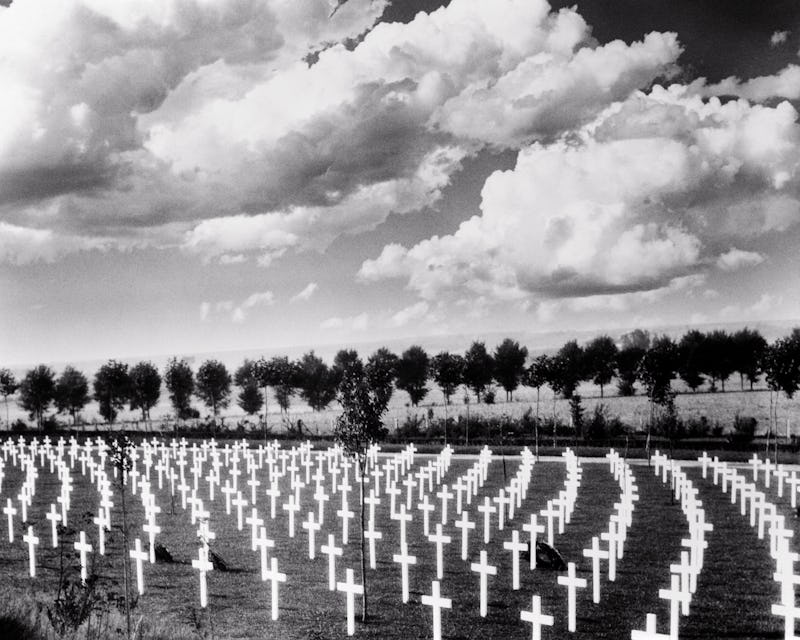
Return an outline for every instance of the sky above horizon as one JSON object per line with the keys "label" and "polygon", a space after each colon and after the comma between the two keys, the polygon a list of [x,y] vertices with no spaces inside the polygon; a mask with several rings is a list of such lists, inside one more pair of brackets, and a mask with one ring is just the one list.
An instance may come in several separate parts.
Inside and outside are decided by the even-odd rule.
{"label": "sky above horizon", "polygon": [[800,9],[794,1],[650,0],[590,0],[549,4],[541,0],[347,0],[294,0],[5,0],[0,9],[0,365],[301,345],[354,343],[430,335],[510,331],[582,330],[713,322],[777,321],[800,318],[800,120]]}

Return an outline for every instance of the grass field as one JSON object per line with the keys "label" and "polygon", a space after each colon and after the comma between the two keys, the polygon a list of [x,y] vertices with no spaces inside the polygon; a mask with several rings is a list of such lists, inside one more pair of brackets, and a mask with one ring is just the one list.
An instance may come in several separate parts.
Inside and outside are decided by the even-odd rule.
{"label": "grass field", "polygon": [[[443,613],[443,636],[451,639],[495,637],[530,638],[530,627],[519,620],[519,610],[530,608],[530,595],[541,594],[543,610],[555,616],[555,627],[544,630],[544,638],[629,638],[631,628],[643,628],[647,612],[657,612],[662,631],[666,631],[667,604],[658,598],[658,589],[669,586],[669,564],[680,560],[680,539],[689,533],[685,518],[667,489],[645,464],[632,465],[640,493],[616,583],[603,580],[601,605],[592,605],[590,588],[579,592],[577,634],[566,634],[566,589],[556,584],[556,572],[529,571],[523,562],[520,591],[511,590],[511,556],[501,545],[524,520],[558,494],[565,476],[564,463],[552,460],[535,463],[528,496],[520,513],[488,544],[489,562],[498,566],[498,576],[489,579],[489,615],[483,620],[478,613],[478,576],[468,569],[483,547],[475,501],[469,511],[479,527],[471,533],[469,562],[460,560],[460,533],[450,521],[444,531],[454,539],[446,549],[442,594],[453,599],[453,609]],[[198,555],[194,529],[177,496],[173,515],[168,485],[160,492],[154,482],[163,533],[157,538],[176,556],[177,564],[144,565],[145,591],[132,614],[145,638],[345,638],[345,604],[343,594],[327,590],[327,557],[309,560],[307,537],[298,520],[296,538],[288,538],[284,511],[271,522],[267,498],[260,495],[257,506],[276,545],[273,551],[288,579],[280,588],[280,616],[276,622],[270,620],[268,583],[261,583],[258,553],[251,551],[249,526],[238,532],[235,513],[226,516],[223,495],[208,503],[206,489],[201,489],[217,539],[213,546],[232,566],[233,571],[209,573],[209,609],[199,609],[198,576],[189,561]],[[689,471],[714,526],[690,616],[682,619],[682,638],[781,638],[783,621],[770,615],[770,604],[779,600],[767,541],[760,541],[720,489],[701,479],[699,469]],[[377,545],[377,570],[368,570],[370,623],[356,626],[357,638],[427,638],[431,636],[431,609],[420,604],[421,593],[428,593],[436,572],[435,547],[424,538],[420,513],[409,527],[409,550],[419,561],[411,570],[411,601],[401,603],[400,568],[390,557],[399,550],[398,525],[388,519],[389,499],[384,495],[376,516],[384,537]],[[18,610],[4,619],[37,618],[31,625],[46,635],[48,625],[43,609],[58,590],[59,551],[50,547],[50,525],[43,517],[60,486],[55,476],[41,468],[29,521],[42,541],[37,550],[37,578],[27,576],[27,547],[21,542],[22,526],[17,518],[15,544],[8,544],[5,516],[0,524],[0,611]],[[581,552],[606,526],[620,491],[606,463],[583,461],[583,477],[572,521],[554,543],[567,561],[577,562],[580,576],[591,579],[591,568]],[[70,528],[85,529],[96,550],[96,527],[86,520],[97,511],[98,496],[76,465]],[[100,582],[114,590],[121,577],[121,536],[114,532],[105,557],[93,556]],[[490,465],[489,478],[479,497],[494,495],[515,473],[520,459],[494,459]],[[351,521],[349,545],[337,563],[337,579],[343,579],[345,566],[358,569],[357,525]],[[23,477],[7,460],[0,501],[16,496]],[[334,513],[339,507],[337,494],[326,506],[324,533],[334,532],[341,545],[341,523]],[[473,465],[473,458],[455,457],[444,482],[450,482]],[[139,526],[143,518],[140,501],[134,497],[129,517],[135,536],[143,537]],[[77,566],[73,534],[65,539],[68,563]],[[117,613],[107,625],[110,638],[123,620]],[[795,528],[797,524],[785,501],[773,495]],[[302,516],[313,506],[310,491],[304,491]],[[118,495],[112,519],[119,523]],[[417,466],[431,459],[417,455]]]}

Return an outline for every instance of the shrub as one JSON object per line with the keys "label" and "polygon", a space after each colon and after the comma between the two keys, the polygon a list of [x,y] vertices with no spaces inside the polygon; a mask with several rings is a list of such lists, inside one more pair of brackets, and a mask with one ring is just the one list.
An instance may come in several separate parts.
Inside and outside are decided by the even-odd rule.
{"label": "shrub", "polygon": [[757,424],[757,419],[751,416],[741,416],[737,413],[734,419],[733,428],[732,432],[728,435],[728,440],[732,446],[743,447],[749,444],[755,436]]}

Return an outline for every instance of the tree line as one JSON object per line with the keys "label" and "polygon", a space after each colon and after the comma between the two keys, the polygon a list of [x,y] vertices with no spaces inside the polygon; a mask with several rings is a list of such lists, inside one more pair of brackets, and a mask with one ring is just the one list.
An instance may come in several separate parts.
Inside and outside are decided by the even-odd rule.
{"label": "tree line", "polygon": [[363,364],[355,350],[339,350],[330,366],[311,350],[295,361],[283,356],[245,360],[232,374],[222,362],[207,359],[195,373],[186,359],[170,358],[162,374],[153,363],[145,361],[131,366],[111,359],[97,370],[91,383],[82,372],[68,365],[57,378],[52,368],[41,364],[28,371],[19,383],[9,369],[0,369],[0,393],[4,397],[8,422],[8,398],[18,391],[20,405],[40,427],[51,405],[77,422],[81,412],[91,400],[97,401],[101,418],[112,424],[124,408],[141,411],[142,420],[147,422],[165,387],[176,418],[183,420],[200,417],[191,400],[196,396],[215,417],[234,400],[247,415],[257,416],[265,406],[270,389],[282,412],[287,412],[296,393],[316,412],[341,399],[346,372],[361,366],[366,385],[379,395],[380,403],[387,407],[395,389],[405,391],[415,407],[428,396],[430,380],[441,390],[446,406],[462,386],[473,393],[478,402],[494,402],[496,385],[504,390],[507,402],[521,385],[537,390],[537,408],[540,389],[546,385],[558,396],[571,400],[581,382],[591,382],[599,387],[601,398],[614,379],[620,396],[634,395],[638,384],[654,404],[667,406],[674,395],[672,381],[679,378],[693,392],[706,385],[709,391],[725,391],[725,382],[737,372],[742,390],[765,377],[770,390],[792,396],[800,384],[800,328],[769,345],[758,331],[746,328],[735,332],[690,330],[677,341],[666,335],[656,336],[639,329],[622,335],[618,342],[604,334],[582,345],[571,339],[553,354],[529,358],[528,348],[507,337],[491,353],[483,342],[475,341],[463,354],[443,351],[431,356],[417,344],[397,355],[380,347]]}

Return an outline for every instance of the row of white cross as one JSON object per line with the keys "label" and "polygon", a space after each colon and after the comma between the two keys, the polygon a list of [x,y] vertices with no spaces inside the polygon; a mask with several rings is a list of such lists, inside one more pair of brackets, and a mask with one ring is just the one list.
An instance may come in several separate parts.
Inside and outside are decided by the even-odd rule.
{"label": "row of white cross", "polygon": [[767,499],[767,494],[758,489],[759,469],[763,470],[764,487],[769,488],[773,478],[777,480],[778,495],[782,498],[784,479],[791,488],[791,499],[794,507],[797,489],[796,472],[789,473],[780,465],[776,465],[767,460],[762,462],[755,454],[749,462],[752,469],[752,481],[747,480],[746,475],[727,463],[719,461],[717,457],[710,459],[707,455],[701,458],[703,478],[711,469],[714,484],[719,485],[724,494],[730,492],[732,504],[740,503],[740,512],[743,517],[749,515],[750,526],[756,529],[759,540],[769,536],[770,553],[777,566],[772,577],[781,585],[781,602],[772,605],[772,614],[785,618],[784,635],[786,640],[795,640],[795,623],[800,617],[800,610],[795,603],[795,585],[800,584],[800,577],[795,574],[794,564],[800,556],[790,549],[790,541],[795,532],[786,526],[785,517],[779,513],[776,505]]}
{"label": "row of white cross", "polygon": [[697,587],[697,579],[702,569],[704,561],[704,550],[709,545],[705,539],[706,533],[713,530],[713,525],[707,521],[702,503],[697,497],[699,493],[679,464],[657,451],[652,458],[654,473],[661,476],[662,483],[671,482],[671,489],[675,497],[679,500],[689,528],[689,538],[681,539],[681,545],[687,549],[682,550],[679,563],[670,565],[670,587],[659,591],[659,597],[670,603],[669,634],[658,634],[655,614],[648,614],[645,631],[636,630],[634,637],[640,640],[656,640],[660,638],[675,640],[679,638],[680,615],[689,615],[690,604]]}

